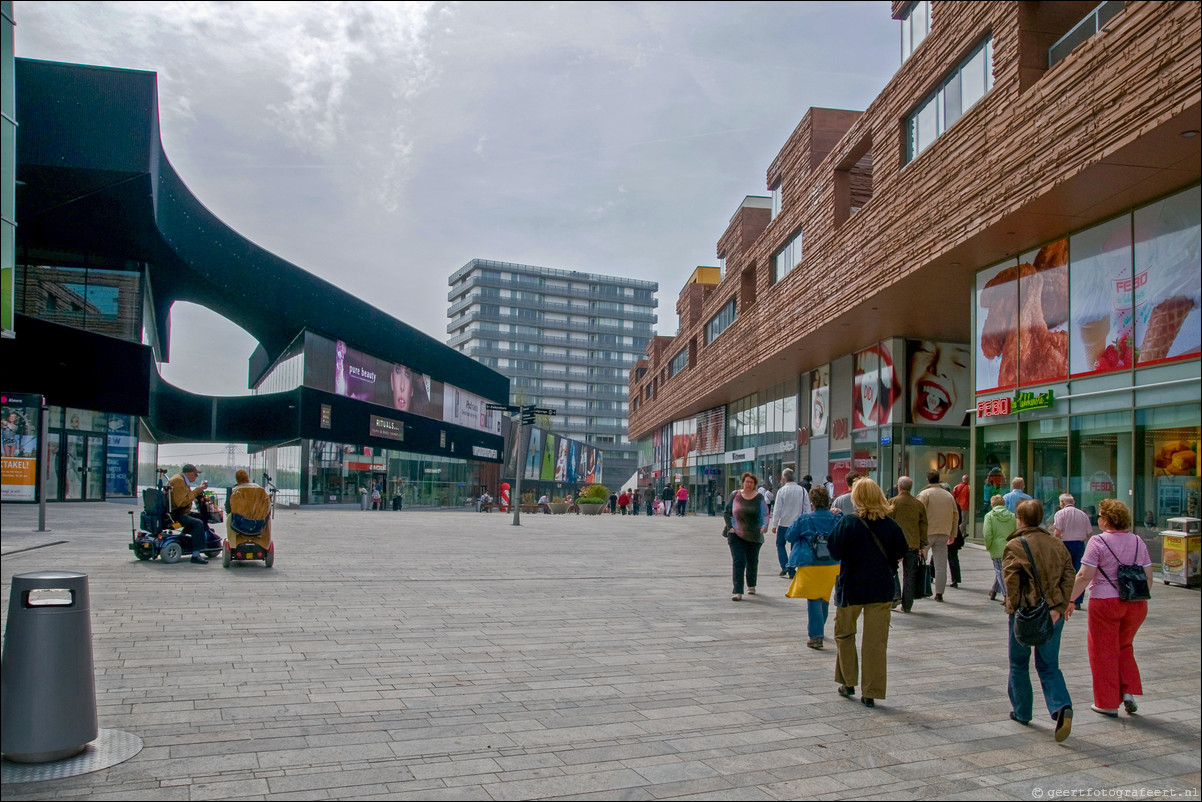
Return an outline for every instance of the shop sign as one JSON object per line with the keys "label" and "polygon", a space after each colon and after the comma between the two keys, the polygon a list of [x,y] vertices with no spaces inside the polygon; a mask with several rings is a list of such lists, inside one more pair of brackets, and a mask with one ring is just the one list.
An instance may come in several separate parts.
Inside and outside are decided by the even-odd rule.
{"label": "shop sign", "polygon": [[498,459],[498,453],[497,449],[489,448],[476,445],[472,445],[472,452],[473,456],[492,459]]}
{"label": "shop sign", "polygon": [[754,460],[756,456],[756,448],[750,448],[725,452],[725,463],[730,464],[741,462]]}
{"label": "shop sign", "polygon": [[331,405],[327,404],[320,404],[320,428],[325,429],[331,429],[332,415]]}
{"label": "shop sign", "polygon": [[374,414],[371,415],[369,431],[372,436],[400,441],[403,441],[403,437],[404,426],[403,422],[385,418]]}
{"label": "shop sign", "polygon": [[422,471],[426,474],[441,474],[442,470],[441,468],[426,468]]}
{"label": "shop sign", "polygon": [[963,455],[956,452],[950,452],[948,453],[939,453],[937,457],[937,466],[939,471],[953,471],[963,468]]}
{"label": "shop sign", "polygon": [[1050,389],[1040,393],[1028,391],[1017,393],[1011,408],[1015,413],[1052,408],[1054,404],[1054,391]]}
{"label": "shop sign", "polygon": [[980,401],[977,405],[977,419],[990,417],[1010,415],[1012,406],[1011,398],[1006,397]]}

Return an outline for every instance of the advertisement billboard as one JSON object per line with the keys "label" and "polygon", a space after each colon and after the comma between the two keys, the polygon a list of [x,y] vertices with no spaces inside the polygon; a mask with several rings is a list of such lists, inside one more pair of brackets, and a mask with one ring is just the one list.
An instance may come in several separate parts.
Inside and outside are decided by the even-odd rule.
{"label": "advertisement billboard", "polygon": [[913,424],[959,426],[967,424],[973,400],[970,381],[971,353],[968,344],[940,342],[925,340],[910,340],[906,342],[907,386],[908,395],[907,422]]}
{"label": "advertisement billboard", "polygon": [[0,501],[37,501],[37,457],[42,397],[38,395],[5,393],[0,396]]}

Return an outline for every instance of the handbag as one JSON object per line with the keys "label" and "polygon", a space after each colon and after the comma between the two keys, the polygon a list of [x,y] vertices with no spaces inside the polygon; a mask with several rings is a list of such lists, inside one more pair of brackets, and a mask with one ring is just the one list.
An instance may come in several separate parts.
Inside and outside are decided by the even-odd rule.
{"label": "handbag", "polygon": [[1030,560],[1031,570],[1040,598],[1036,606],[1020,607],[1014,614],[1013,634],[1016,641],[1027,647],[1035,647],[1047,643],[1054,635],[1054,626],[1050,616],[1051,611],[1046,599],[1032,553],[1029,548],[1026,537],[1019,538]]}
{"label": "handbag", "polygon": [[[1118,563],[1117,580],[1113,580],[1102,570],[1103,577],[1119,591],[1119,599],[1124,602],[1150,600],[1150,590],[1144,568],[1135,564],[1123,564],[1115,554],[1104,538],[1102,542]],[[1137,557],[1138,547],[1133,560]]]}
{"label": "handbag", "polygon": [[922,585],[920,591],[919,596],[923,598],[930,598],[933,594],[933,588],[936,571],[933,558],[931,561],[923,563],[922,572]]}

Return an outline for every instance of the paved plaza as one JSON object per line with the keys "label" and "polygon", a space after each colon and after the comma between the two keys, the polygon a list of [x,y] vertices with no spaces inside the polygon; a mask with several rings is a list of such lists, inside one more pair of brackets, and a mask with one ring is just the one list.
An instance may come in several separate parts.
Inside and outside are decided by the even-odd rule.
{"label": "paved plaza", "polygon": [[1070,739],[1058,746],[1045,716],[1025,728],[1007,719],[1005,616],[986,596],[993,571],[985,551],[964,549],[964,585],[942,604],[920,601],[911,615],[895,614],[889,641],[889,695],[872,710],[837,696],[830,626],[824,652],[805,648],[805,602],[786,599],[771,545],[762,552],[759,596],[730,601],[730,557],[716,517],[660,518],[523,515],[521,528],[499,513],[281,510],[276,514],[276,567],[141,563],[129,552],[129,504],[52,504],[46,533],[35,533],[37,507],[3,506],[3,615],[13,575],[52,568],[89,574],[100,726],[142,737],[145,749],[127,762],[89,775],[2,787],[5,801],[24,799],[1038,799],[1102,789],[1197,799],[1200,780],[1200,593],[1156,583],[1150,613],[1135,642],[1146,692],[1137,715],[1111,720],[1092,713],[1084,611],[1068,622],[1060,655],[1077,713]]}

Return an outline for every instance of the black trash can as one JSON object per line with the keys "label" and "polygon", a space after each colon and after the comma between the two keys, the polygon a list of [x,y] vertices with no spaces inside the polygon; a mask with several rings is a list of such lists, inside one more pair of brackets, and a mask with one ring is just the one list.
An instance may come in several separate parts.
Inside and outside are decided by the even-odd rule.
{"label": "black trash can", "polygon": [[64,571],[44,571],[13,576],[0,682],[0,750],[8,760],[27,763],[50,762],[75,755],[98,737],[98,730],[87,574]]}

